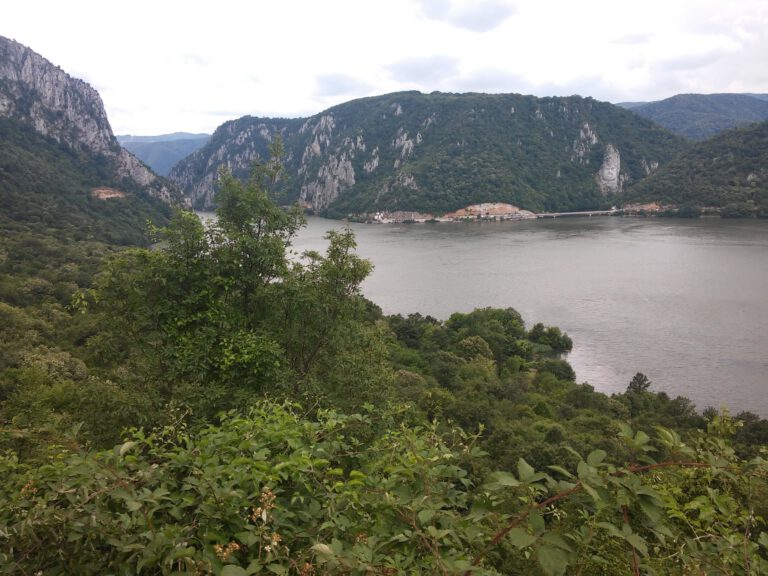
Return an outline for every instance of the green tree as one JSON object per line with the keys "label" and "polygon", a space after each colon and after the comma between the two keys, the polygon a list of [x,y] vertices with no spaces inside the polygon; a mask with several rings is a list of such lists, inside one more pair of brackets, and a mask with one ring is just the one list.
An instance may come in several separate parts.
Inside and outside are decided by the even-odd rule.
{"label": "green tree", "polygon": [[[90,342],[95,353],[107,366],[120,361],[152,382],[163,384],[166,397],[198,398],[204,414],[241,404],[250,395],[300,393],[308,382],[317,382],[312,369],[323,359],[324,367],[348,365],[351,357],[378,367],[355,352],[367,339],[361,337],[357,344],[346,337],[367,322],[368,308],[359,293],[359,285],[371,271],[371,264],[354,254],[355,242],[352,232],[328,233],[329,247],[324,255],[312,251],[292,260],[287,252],[296,233],[305,221],[297,205],[285,211],[271,201],[261,182],[277,177],[272,164],[256,170],[246,184],[223,172],[219,181],[217,220],[203,225],[193,213],[177,211],[167,229],[157,231],[160,248],[131,250],[114,257],[99,278],[94,292],[97,309],[104,316],[103,331]],[[322,358],[337,355],[336,363]],[[369,340],[378,332],[369,330]],[[132,347],[126,349],[126,334]]]}
{"label": "green tree", "polygon": [[629,384],[627,388],[627,394],[639,394],[644,393],[648,391],[652,382],[643,374],[638,372],[632,379]]}

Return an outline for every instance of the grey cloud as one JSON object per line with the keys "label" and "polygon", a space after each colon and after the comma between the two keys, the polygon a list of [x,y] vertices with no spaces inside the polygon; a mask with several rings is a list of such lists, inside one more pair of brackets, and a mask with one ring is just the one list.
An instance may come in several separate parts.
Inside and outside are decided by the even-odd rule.
{"label": "grey cloud", "polygon": [[426,82],[430,83],[440,82],[452,77],[458,73],[458,59],[439,55],[433,55],[435,56],[406,59],[395,63],[388,66],[388,70],[394,79],[401,82],[422,84]]}
{"label": "grey cloud", "polygon": [[434,20],[445,22],[457,27],[476,32],[486,32],[494,29],[500,25],[516,12],[514,5],[504,0],[483,0],[471,2],[465,5],[457,5],[450,0],[416,0],[426,18]]}
{"label": "grey cloud", "polygon": [[344,74],[325,74],[318,76],[315,80],[316,84],[315,95],[321,97],[329,97],[356,94],[370,90],[370,85],[352,76]]}
{"label": "grey cloud", "polygon": [[768,90],[768,70],[765,65],[764,54],[768,53],[768,37],[762,37],[752,42],[747,48],[737,52],[730,52],[723,50],[704,55],[677,58],[655,63],[650,67],[654,91],[666,97],[681,93],[759,92]]}

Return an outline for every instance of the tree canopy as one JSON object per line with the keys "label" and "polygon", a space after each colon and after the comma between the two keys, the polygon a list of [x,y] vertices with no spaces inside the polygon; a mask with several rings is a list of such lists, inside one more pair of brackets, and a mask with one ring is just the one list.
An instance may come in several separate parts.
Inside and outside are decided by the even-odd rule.
{"label": "tree canopy", "polygon": [[203,223],[192,213],[176,212],[167,228],[154,229],[157,244],[91,256],[103,266],[95,278],[80,269],[81,283],[54,288],[76,293],[67,306],[36,276],[23,276],[24,300],[0,302],[0,569],[9,574],[337,574],[610,574],[759,573],[766,570],[768,489],[761,449],[768,440],[766,422],[751,414],[697,413],[691,401],[653,391],[647,378],[638,373],[624,393],[609,397],[578,381],[565,357],[572,340],[557,328],[536,323],[529,330],[517,310],[488,308],[453,314],[446,321],[418,314],[386,316],[359,291],[372,265],[355,254],[355,239],[349,230],[327,234],[326,252],[295,253],[291,243],[304,221],[300,210],[276,208],[266,188],[276,177],[276,164],[266,164],[245,183],[222,173],[218,219]]}

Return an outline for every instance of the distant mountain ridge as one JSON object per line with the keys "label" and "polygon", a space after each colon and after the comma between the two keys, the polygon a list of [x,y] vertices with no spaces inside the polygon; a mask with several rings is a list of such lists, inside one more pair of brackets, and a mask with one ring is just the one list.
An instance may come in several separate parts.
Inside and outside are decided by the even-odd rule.
{"label": "distant mountain ridge", "polygon": [[768,94],[730,94],[680,94],[657,102],[628,102],[617,104],[641,116],[661,125],[678,135],[694,140],[701,141],[716,135],[724,130],[768,119]]}
{"label": "distant mountain ridge", "polygon": [[41,135],[67,145],[79,152],[85,152],[102,157],[112,165],[116,179],[126,181],[126,186],[137,186],[166,202],[177,202],[182,200],[178,190],[166,180],[160,179],[128,151],[122,148],[113,134],[100,96],[91,86],[81,80],[75,79],[34,51],[12,40],[0,36],[0,116],[25,123]]}
{"label": "distant mountain ridge", "polygon": [[211,134],[201,133],[176,132],[168,134],[152,135],[148,136],[130,135],[116,135],[116,139],[122,144],[129,143],[152,143],[185,140],[193,140],[209,138]]}
{"label": "distant mountain ridge", "polygon": [[120,135],[116,137],[123,147],[127,149],[145,163],[157,173],[163,176],[167,176],[174,165],[187,156],[205,145],[210,138],[210,134],[192,134],[184,132],[178,132],[171,134],[152,136],[144,136]]}
{"label": "distant mountain ridge", "polygon": [[286,178],[278,182],[276,193],[282,201],[299,201],[314,210],[335,217],[380,210],[410,210],[443,213],[481,202],[507,202],[529,210],[575,210],[609,206],[628,185],[647,176],[686,147],[686,142],[637,115],[611,104],[581,97],[543,98],[513,94],[459,94],[404,92],[350,101],[303,120],[244,117],[221,125],[205,146],[175,166],[170,175],[197,208],[210,208],[213,204],[215,179],[221,166],[229,166],[238,177],[246,177],[254,160],[268,158],[268,145],[279,135],[284,145]]}

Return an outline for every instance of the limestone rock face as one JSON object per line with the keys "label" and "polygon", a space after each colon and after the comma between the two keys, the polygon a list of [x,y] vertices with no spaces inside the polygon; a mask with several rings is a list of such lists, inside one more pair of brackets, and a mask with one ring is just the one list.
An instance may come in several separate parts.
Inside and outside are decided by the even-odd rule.
{"label": "limestone rock face", "polygon": [[332,157],[319,168],[316,178],[302,186],[300,198],[302,202],[316,210],[322,210],[336,200],[341,192],[355,185],[355,172],[350,158],[345,152],[339,157]]}
{"label": "limestone rock face", "polygon": [[596,145],[599,141],[597,134],[592,128],[588,122],[584,122],[581,127],[577,138],[573,140],[571,156],[570,160],[581,165],[589,164],[589,157],[592,146]]}
{"label": "limestone rock face", "polygon": [[615,194],[621,191],[623,180],[621,176],[621,160],[619,150],[611,144],[607,144],[602,164],[596,175],[597,184],[599,189],[602,194]]}
{"label": "limestone rock face", "polygon": [[113,134],[101,99],[97,91],[85,82],[71,77],[61,69],[30,49],[12,40],[0,36],[0,116],[13,118],[28,123],[38,132],[76,149],[107,157],[113,160],[120,177],[129,179],[148,190],[151,194],[169,202],[181,200],[180,192],[169,183],[160,179],[140,161],[120,146]]}
{"label": "limestone rock face", "polygon": [[[335,217],[402,210],[439,215],[473,203],[502,202],[537,211],[550,207],[563,211],[602,203],[605,195],[618,193],[631,182],[639,181],[671,158],[684,142],[611,104],[577,96],[544,98],[513,94],[455,94],[404,92],[360,99],[335,106],[308,118],[258,118],[247,116],[219,126],[207,145],[178,163],[169,174],[199,208],[211,209],[216,176],[221,167],[230,169],[236,178],[247,179],[253,160],[269,158],[268,140],[279,133],[285,153],[283,160],[285,178],[273,186],[270,193],[282,204],[297,202],[318,212]],[[646,161],[637,156],[641,148]],[[649,137],[653,142],[639,147]]]}

